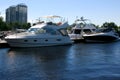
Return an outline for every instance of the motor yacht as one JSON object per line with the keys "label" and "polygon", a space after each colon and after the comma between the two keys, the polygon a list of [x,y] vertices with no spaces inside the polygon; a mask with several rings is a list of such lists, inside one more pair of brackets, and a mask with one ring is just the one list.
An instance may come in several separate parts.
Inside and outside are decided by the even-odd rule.
{"label": "motor yacht", "polygon": [[89,20],[87,19],[83,19],[83,17],[79,18],[81,19],[76,19],[75,22],[75,27],[73,27],[70,34],[69,35],[71,40],[75,42],[75,43],[78,42],[83,42],[84,40],[84,38],[83,35],[86,34],[90,33],[88,34],[93,33],[97,30],[95,26],[87,21]]}
{"label": "motor yacht", "polygon": [[107,29],[103,31],[90,34],[84,34],[83,36],[85,41],[88,42],[109,42],[118,41],[120,39],[118,34],[112,29]]}
{"label": "motor yacht", "polygon": [[73,44],[72,43],[72,41],[70,39],[66,30],[67,27],[69,26],[67,21],[60,21],[59,23],[55,23],[51,21],[50,20],[51,18],[53,21],[53,18],[63,18],[59,16],[48,16],[45,18],[50,18],[48,22],[47,20],[46,22],[42,21],[33,26],[32,26],[25,32],[17,33],[10,35],[6,36],[5,39],[10,46],[13,47],[33,47],[48,46],[63,45]]}
{"label": "motor yacht", "polygon": [[76,22],[76,26],[72,28],[72,31],[69,35],[72,41],[73,40],[75,42],[82,42],[80,41],[84,42],[82,41],[87,42],[110,42],[119,40],[119,35],[112,29],[106,29],[105,31],[101,31],[94,26],[89,19],[84,19],[82,16],[80,19],[76,19],[75,24]]}

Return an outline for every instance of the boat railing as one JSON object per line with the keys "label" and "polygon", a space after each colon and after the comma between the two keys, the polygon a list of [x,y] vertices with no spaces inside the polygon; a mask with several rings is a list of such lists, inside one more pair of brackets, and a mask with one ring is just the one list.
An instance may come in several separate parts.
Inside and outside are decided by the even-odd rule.
{"label": "boat railing", "polygon": [[62,16],[52,15],[48,15],[50,16],[45,16],[39,17],[37,20],[36,18],[37,22],[45,21],[43,22],[46,23],[50,25],[59,25],[57,26],[61,25],[61,23],[65,22],[65,18],[61,17]]}

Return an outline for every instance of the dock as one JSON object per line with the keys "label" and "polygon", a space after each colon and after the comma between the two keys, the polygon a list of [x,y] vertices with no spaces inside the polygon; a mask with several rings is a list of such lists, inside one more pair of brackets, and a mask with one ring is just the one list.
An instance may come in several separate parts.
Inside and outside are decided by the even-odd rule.
{"label": "dock", "polygon": [[9,48],[10,47],[8,43],[4,40],[1,40],[0,38],[0,48]]}

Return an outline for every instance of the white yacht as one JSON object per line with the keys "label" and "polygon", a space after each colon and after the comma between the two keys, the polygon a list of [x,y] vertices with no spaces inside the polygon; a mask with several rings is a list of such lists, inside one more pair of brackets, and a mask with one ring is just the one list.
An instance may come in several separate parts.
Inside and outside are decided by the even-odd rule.
{"label": "white yacht", "polygon": [[119,36],[114,30],[110,29],[106,29],[106,30],[102,32],[98,32],[90,34],[84,34],[83,36],[85,41],[88,42],[111,42],[119,40]]}
{"label": "white yacht", "polygon": [[[90,42],[110,42],[114,41],[119,40],[119,36],[116,32],[115,34],[115,31],[111,29],[112,30],[108,29],[106,29],[108,30],[103,32],[97,29],[96,28],[93,24],[92,25],[88,19],[83,19],[83,17],[80,18],[82,19],[78,19],[74,22],[76,22],[76,26],[74,27],[73,27],[71,35],[70,33],[69,35],[72,41],[73,40],[75,42],[81,42],[79,41]],[[87,22],[85,21],[89,21],[89,23]]]}
{"label": "white yacht", "polygon": [[[66,30],[67,27],[69,26],[67,22],[61,21],[58,23],[54,23],[49,20],[49,22],[41,22],[29,28],[26,32],[18,33],[11,35],[6,36],[5,39],[10,46],[13,47],[33,47],[48,46],[63,45],[73,44],[72,43],[72,41],[70,39]],[[52,19],[55,18],[62,18],[59,16],[47,16],[49,17],[45,17],[48,18]]]}
{"label": "white yacht", "polygon": [[84,36],[84,34],[93,33],[97,30],[95,26],[92,24],[88,22],[85,22],[89,20],[87,19],[83,19],[83,17],[80,18],[82,19],[76,19],[75,23],[75,27],[73,27],[71,33],[69,35],[71,40],[73,40],[75,42],[81,42],[82,41],[83,43],[84,40],[83,34]]}

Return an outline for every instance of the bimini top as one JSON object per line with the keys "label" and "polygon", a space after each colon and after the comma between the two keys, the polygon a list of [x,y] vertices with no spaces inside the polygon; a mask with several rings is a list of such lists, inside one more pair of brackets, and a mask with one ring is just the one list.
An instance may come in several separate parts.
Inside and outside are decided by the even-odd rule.
{"label": "bimini top", "polygon": [[44,16],[40,18],[63,18],[60,16],[54,15],[50,15],[48,16]]}

